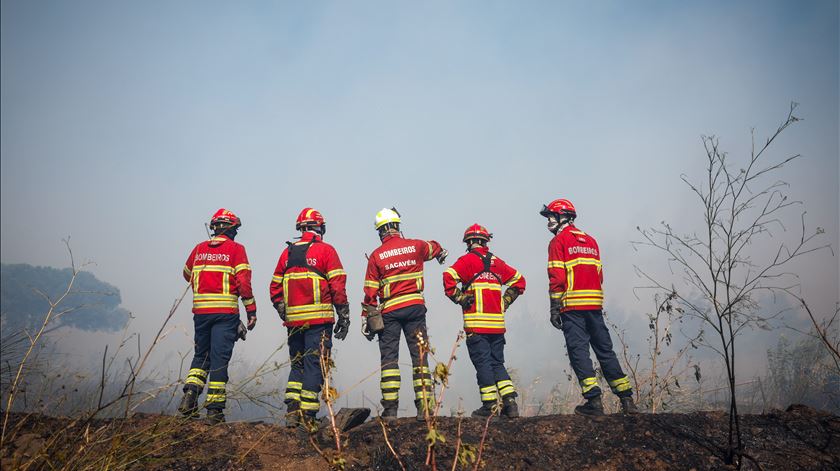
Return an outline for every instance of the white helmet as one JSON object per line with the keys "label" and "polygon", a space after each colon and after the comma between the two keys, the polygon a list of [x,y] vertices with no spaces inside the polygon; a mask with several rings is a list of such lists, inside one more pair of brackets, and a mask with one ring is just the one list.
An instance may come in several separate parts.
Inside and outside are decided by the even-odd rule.
{"label": "white helmet", "polygon": [[378,212],[375,217],[375,228],[377,230],[386,224],[393,223],[400,223],[401,221],[399,213],[393,208],[390,209],[384,208]]}

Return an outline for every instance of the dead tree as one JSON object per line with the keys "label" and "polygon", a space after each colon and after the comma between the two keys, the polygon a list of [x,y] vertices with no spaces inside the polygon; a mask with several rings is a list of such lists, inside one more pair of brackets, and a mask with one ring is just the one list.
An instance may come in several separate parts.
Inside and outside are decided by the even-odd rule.
{"label": "dead tree", "polygon": [[816,239],[824,231],[806,229],[804,210],[800,213],[801,233],[793,243],[773,241],[775,233],[787,231],[782,221],[790,209],[801,206],[800,202],[789,199],[783,192],[789,185],[775,177],[786,165],[798,158],[799,154],[773,158],[768,151],[779,136],[791,125],[799,120],[794,114],[797,105],[792,103],[786,118],[762,146],[756,144],[753,129],[751,153],[744,162],[738,162],[719,148],[719,140],[713,136],[702,136],[707,164],[702,180],[694,181],[685,175],[680,176],[696,198],[700,231],[684,233],[663,221],[660,226],[646,229],[637,228],[643,239],[633,245],[653,248],[665,254],[672,272],[677,278],[670,282],[637,267],[638,272],[654,289],[669,293],[676,292],[686,317],[699,320],[703,334],[699,342],[719,354],[724,363],[729,387],[729,429],[724,461],[740,466],[744,454],[736,396],[736,337],[746,329],[756,327],[769,329],[771,320],[783,312],[767,312],[761,308],[762,295],[774,293],[797,285],[796,276],[786,270],[793,260],[825,247],[817,245]]}

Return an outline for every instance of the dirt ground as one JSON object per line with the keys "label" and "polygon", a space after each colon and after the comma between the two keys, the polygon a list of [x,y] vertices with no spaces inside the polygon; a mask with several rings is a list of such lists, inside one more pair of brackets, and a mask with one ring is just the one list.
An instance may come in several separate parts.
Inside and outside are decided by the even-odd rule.
{"label": "dirt ground", "polygon": [[[128,421],[99,421],[69,426],[69,419],[29,417],[0,454],[3,470],[67,468],[76,469],[233,470],[268,469],[305,471],[330,469],[325,457],[315,451],[316,444],[328,458],[334,458],[335,441],[325,429],[311,437],[306,432],[264,423],[231,423],[213,426],[160,415],[140,415]],[[643,414],[635,416],[615,415],[594,419],[571,415],[540,416],[512,420],[495,418],[490,424],[482,452],[480,469],[587,470],[700,470],[725,469],[724,460],[728,416],[719,412],[703,412],[688,414]],[[768,414],[743,416],[742,425],[745,447],[744,469],[840,469],[840,418],[802,406],[793,406],[786,411],[774,411]],[[401,468],[385,442],[381,425],[373,419],[346,433],[341,456],[348,470],[385,470]],[[389,426],[388,437],[406,470],[431,469],[425,465],[427,427],[411,418],[403,418]],[[461,422],[461,459],[454,469],[473,469],[484,428],[484,420],[464,418]],[[440,418],[438,429],[444,440],[436,445],[435,460],[437,469],[452,469],[458,435],[458,418]],[[79,447],[88,447],[83,459],[79,459]],[[78,437],[93,436],[85,441]]]}

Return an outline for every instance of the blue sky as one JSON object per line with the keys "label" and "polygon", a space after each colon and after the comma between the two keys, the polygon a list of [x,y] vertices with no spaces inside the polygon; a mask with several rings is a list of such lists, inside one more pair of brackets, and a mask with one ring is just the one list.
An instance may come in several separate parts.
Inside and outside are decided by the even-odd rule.
{"label": "blue sky", "polygon": [[[655,255],[632,251],[635,229],[667,220],[694,224],[687,215],[693,202],[679,175],[701,176],[703,161],[700,134],[715,134],[734,157],[749,151],[749,131],[769,136],[795,100],[803,121],[784,134],[775,152],[804,154],[784,175],[792,196],[806,203],[809,223],[826,228],[826,241],[838,249],[838,2],[441,2],[30,2],[3,0],[0,143],[2,194],[2,262],[66,266],[61,238],[71,234],[77,255],[96,262],[91,271],[122,290],[124,306],[135,313],[137,330],[152,332],[182,287],[179,273],[187,253],[204,235],[203,223],[219,206],[230,208],[245,220],[240,236],[252,261],[261,328],[238,356],[258,358],[285,334],[269,308],[267,285],[284,241],[294,236],[293,219],[303,206],[318,207],[329,221],[328,240],[337,247],[348,271],[351,303],[359,305],[365,254],[379,244],[371,223],[377,210],[395,204],[404,215],[406,235],[439,240],[454,253],[461,252],[460,234],[467,225],[479,221],[495,233],[493,251],[526,274],[530,289],[510,314],[510,328],[522,333],[546,326],[545,248],[550,237],[536,211],[545,202],[561,196],[571,198],[580,211],[579,226],[597,236],[604,252],[608,309],[627,326],[637,324],[648,300],[636,300],[631,289],[640,284],[631,267],[655,263]],[[825,256],[802,265],[804,291],[826,310],[838,300],[838,258]],[[461,323],[457,311],[442,295],[439,266],[427,267],[431,332],[448,344]],[[541,332],[532,347],[509,345],[512,367],[526,368],[536,355],[557,355],[565,365],[559,333]],[[374,365],[376,348],[353,335],[342,347]],[[176,318],[186,337],[192,326],[186,308]],[[472,368],[464,361],[464,395],[471,395]]]}

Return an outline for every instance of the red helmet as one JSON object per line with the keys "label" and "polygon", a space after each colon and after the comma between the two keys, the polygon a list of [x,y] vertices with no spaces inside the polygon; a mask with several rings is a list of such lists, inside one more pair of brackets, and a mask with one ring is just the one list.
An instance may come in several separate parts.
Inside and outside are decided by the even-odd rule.
{"label": "red helmet", "polygon": [[485,227],[478,224],[473,224],[466,229],[464,233],[463,240],[465,242],[472,239],[478,239],[486,241],[489,241],[493,236]]}
{"label": "red helmet", "polygon": [[540,212],[541,216],[548,217],[553,214],[575,218],[576,216],[576,211],[573,204],[568,199],[557,199],[544,206]]}
{"label": "red helmet", "polygon": [[300,230],[305,227],[316,227],[325,225],[325,220],[320,212],[312,208],[307,207],[301,211],[296,220],[296,229]]}
{"label": "red helmet", "polygon": [[210,225],[211,227],[215,226],[224,225],[230,226],[236,228],[241,226],[241,220],[234,213],[223,208],[219,208],[214,214],[211,218]]}

